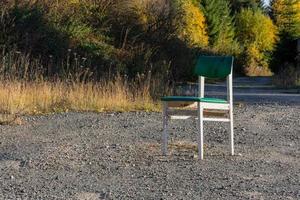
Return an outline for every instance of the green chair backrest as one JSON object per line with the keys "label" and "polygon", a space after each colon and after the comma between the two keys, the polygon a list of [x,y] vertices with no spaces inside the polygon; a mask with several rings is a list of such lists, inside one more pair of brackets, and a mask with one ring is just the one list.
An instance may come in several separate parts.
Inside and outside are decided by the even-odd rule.
{"label": "green chair backrest", "polygon": [[231,72],[232,71],[233,59],[235,59],[231,56],[200,56],[197,61],[197,63],[195,69],[195,73],[197,76],[201,76],[209,78],[224,78],[228,76]]}

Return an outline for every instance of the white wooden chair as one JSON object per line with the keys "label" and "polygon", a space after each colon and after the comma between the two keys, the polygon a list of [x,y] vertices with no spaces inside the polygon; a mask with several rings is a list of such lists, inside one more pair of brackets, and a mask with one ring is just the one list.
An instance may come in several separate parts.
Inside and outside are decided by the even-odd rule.
{"label": "white wooden chair", "polygon": [[[179,115],[174,116],[171,109],[174,106],[181,104],[197,103],[197,110],[196,115],[198,134],[197,133],[198,151],[198,158],[202,160],[203,158],[203,121],[209,121],[228,122],[230,126],[230,147],[231,155],[234,155],[234,144],[233,111],[233,99],[232,76],[232,70],[234,58],[229,56],[199,56],[195,69],[195,74],[199,77],[198,80],[199,83],[198,88],[198,97],[188,96],[170,96],[162,97],[161,99],[163,103],[163,123],[162,146],[162,151],[163,155],[167,155],[168,151],[167,148],[168,130],[168,122],[169,118],[180,119],[187,119],[193,116],[187,115],[186,114],[178,116]],[[207,98],[204,94],[204,90],[205,78],[227,78],[227,99]],[[225,115],[221,117],[216,117],[204,116],[204,111],[209,111],[211,110],[216,111],[221,111],[225,113]]]}

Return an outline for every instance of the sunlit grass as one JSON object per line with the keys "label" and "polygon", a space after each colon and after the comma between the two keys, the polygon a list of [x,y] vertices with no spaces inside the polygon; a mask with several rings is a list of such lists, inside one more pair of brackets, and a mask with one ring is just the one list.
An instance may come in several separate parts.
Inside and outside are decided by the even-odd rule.
{"label": "sunlit grass", "polygon": [[154,102],[145,88],[131,87],[126,82],[119,78],[111,81],[106,81],[83,83],[50,82],[45,81],[35,82],[23,82],[19,81],[5,82],[0,82],[0,110],[2,113],[37,114],[73,111],[93,111],[97,112],[110,111],[134,111],[138,110],[153,111],[159,110],[159,105]]}
{"label": "sunlit grass", "polygon": [[162,86],[165,87],[160,78],[152,78],[151,70],[145,74],[138,74],[137,76],[129,78],[125,75],[121,75],[117,73],[105,77],[105,73],[101,78],[92,77],[89,68],[82,67],[84,63],[75,62],[77,58],[73,60],[69,59],[69,54],[66,55],[66,61],[62,64],[55,67],[60,68],[60,72],[48,75],[47,71],[51,66],[51,59],[46,67],[40,60],[30,59],[30,55],[15,51],[8,51],[6,54],[4,49],[0,55],[0,113],[13,114],[42,114],[59,112],[78,111],[90,111],[94,112],[117,111],[135,111],[139,110],[148,111],[158,111],[160,106],[152,97],[160,95]]}

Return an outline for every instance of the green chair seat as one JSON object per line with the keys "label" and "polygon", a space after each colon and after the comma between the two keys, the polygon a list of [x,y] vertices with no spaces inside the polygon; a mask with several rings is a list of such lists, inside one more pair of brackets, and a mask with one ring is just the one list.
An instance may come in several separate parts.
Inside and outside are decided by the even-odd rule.
{"label": "green chair seat", "polygon": [[216,103],[227,103],[227,101],[223,99],[213,98],[204,98],[189,96],[166,96],[161,98],[162,101],[167,101],[171,102],[169,101],[178,102],[182,101],[191,102],[199,102]]}
{"label": "green chair seat", "polygon": [[202,97],[201,102],[216,103],[229,103],[227,101],[223,99],[213,98],[203,98]]}

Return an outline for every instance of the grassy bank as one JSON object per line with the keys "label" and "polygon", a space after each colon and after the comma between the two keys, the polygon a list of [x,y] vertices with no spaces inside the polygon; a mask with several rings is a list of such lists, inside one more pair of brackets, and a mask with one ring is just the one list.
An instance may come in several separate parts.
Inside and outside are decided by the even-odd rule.
{"label": "grassy bank", "polygon": [[129,111],[138,110],[155,111],[159,109],[159,107],[151,98],[147,87],[130,84],[118,77],[117,79],[109,81],[103,81],[95,83],[90,82],[86,83],[49,82],[45,81],[25,82],[20,81],[0,82],[0,113],[17,114],[40,114],[57,112],[76,111],[94,111],[98,112],[107,111]]}
{"label": "grassy bank", "polygon": [[[30,54],[21,53],[15,50],[9,51],[2,50],[0,53],[0,113],[13,114],[43,114],[56,112],[77,111],[93,111],[97,112],[108,111],[133,111],[138,110],[151,111],[155,111],[159,109],[159,105],[152,99],[156,99],[161,95],[166,92],[165,82],[163,77],[159,76],[153,76],[150,69],[147,73],[138,74],[133,77],[129,77],[125,74],[113,73],[105,73],[101,76],[94,75],[93,70],[85,66],[85,61],[77,57],[72,57],[68,53],[66,57],[59,61],[60,64],[55,64],[51,61],[43,63],[42,59],[33,59]],[[58,69],[54,72],[53,68]]]}

